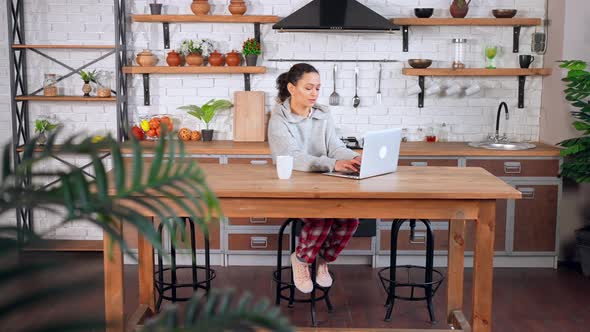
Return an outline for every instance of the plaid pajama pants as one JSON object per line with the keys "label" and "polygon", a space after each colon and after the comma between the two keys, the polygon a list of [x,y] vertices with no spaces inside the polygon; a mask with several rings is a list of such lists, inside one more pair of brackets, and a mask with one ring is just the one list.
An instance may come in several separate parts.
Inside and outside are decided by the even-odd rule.
{"label": "plaid pajama pants", "polygon": [[328,262],[333,262],[349,242],[356,230],[359,224],[359,219],[333,219],[309,218],[303,220],[304,224],[301,230],[299,241],[296,251],[297,257],[309,263],[313,263],[318,253]]}

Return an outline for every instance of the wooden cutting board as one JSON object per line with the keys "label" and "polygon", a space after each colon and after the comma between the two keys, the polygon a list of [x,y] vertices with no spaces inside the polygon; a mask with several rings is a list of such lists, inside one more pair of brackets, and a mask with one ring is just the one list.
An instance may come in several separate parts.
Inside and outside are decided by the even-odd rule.
{"label": "wooden cutting board", "polygon": [[265,93],[261,91],[236,91],[234,94],[234,114],[233,137],[233,141],[244,142],[263,142],[266,140],[265,101]]}

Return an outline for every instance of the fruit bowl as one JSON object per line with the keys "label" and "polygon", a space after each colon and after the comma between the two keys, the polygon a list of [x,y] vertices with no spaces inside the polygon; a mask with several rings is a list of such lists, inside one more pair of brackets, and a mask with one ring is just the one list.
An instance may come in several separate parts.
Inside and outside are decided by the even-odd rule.
{"label": "fruit bowl", "polygon": [[131,129],[131,133],[136,139],[141,140],[157,140],[162,137],[164,129],[169,133],[173,132],[174,128],[174,119],[168,115],[163,114],[161,115],[154,115],[140,118],[138,123],[134,124]]}

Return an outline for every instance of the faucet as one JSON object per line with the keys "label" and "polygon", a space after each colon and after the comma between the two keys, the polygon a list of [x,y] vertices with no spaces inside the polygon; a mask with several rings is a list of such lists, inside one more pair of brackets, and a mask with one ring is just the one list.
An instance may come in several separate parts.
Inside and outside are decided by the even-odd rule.
{"label": "faucet", "polygon": [[506,103],[505,102],[501,102],[499,106],[497,111],[497,115],[495,131],[495,135],[493,139],[495,141],[497,141],[505,139],[505,137],[500,137],[499,132],[500,116],[503,106],[506,114],[506,120],[509,120],[509,116],[508,107]]}

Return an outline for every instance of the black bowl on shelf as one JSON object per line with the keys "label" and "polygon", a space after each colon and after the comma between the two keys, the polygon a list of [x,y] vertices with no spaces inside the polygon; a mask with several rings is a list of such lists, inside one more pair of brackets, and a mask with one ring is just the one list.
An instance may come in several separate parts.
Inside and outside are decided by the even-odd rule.
{"label": "black bowl on shelf", "polygon": [[516,15],[517,11],[516,9],[493,9],[492,12],[493,16],[497,18],[512,18]]}
{"label": "black bowl on shelf", "polygon": [[421,18],[429,18],[433,15],[434,9],[435,8],[415,8],[414,11],[416,17]]}
{"label": "black bowl on shelf", "polygon": [[432,60],[428,59],[409,59],[408,62],[411,67],[419,69],[423,69],[427,68],[432,64]]}

